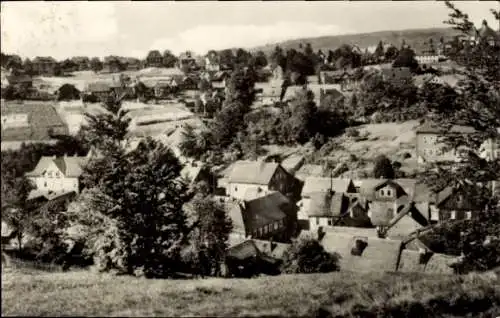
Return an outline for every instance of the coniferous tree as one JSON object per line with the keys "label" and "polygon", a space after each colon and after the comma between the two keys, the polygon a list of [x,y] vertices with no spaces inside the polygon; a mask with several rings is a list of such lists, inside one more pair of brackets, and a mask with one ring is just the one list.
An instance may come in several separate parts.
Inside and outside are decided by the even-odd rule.
{"label": "coniferous tree", "polygon": [[[186,240],[188,231],[182,206],[188,199],[186,185],[179,181],[181,165],[170,149],[148,137],[140,142],[136,149],[127,149],[127,135],[130,121],[121,105],[121,99],[111,95],[105,104],[106,113],[95,115],[86,114],[89,123],[83,130],[90,145],[97,150],[98,155],[92,158],[84,169],[84,183],[88,189],[68,211],[74,225],[80,226],[87,234],[86,245],[102,270],[114,269],[127,274],[140,273],[157,276],[170,275],[176,270],[182,246]],[[92,219],[104,220],[99,227]]]}
{"label": "coniferous tree", "polygon": [[[493,197],[490,188],[486,186],[491,180],[500,180],[500,159],[488,161],[478,157],[477,150],[483,141],[488,139],[499,140],[500,135],[497,129],[500,125],[500,80],[498,71],[500,62],[500,55],[495,53],[496,48],[479,45],[469,50],[460,52],[465,68],[462,73],[465,79],[457,85],[460,93],[455,102],[456,111],[452,113],[437,113],[432,117],[442,129],[442,139],[451,150],[466,149],[458,154],[461,160],[451,165],[443,163],[436,163],[433,169],[428,172],[424,179],[433,189],[438,190],[448,186],[455,188],[460,188],[468,194],[468,199],[476,208],[474,212],[474,218],[470,220],[460,236],[460,246],[463,254],[462,265],[471,269],[483,270],[491,268],[500,264],[499,256],[500,242],[498,234],[500,230],[498,199]],[[465,34],[469,34],[474,26],[467,15],[447,1],[446,5],[451,11],[449,20],[444,22]],[[474,128],[474,133],[466,134],[445,134],[454,123]],[[487,249],[478,254],[478,247]]]}

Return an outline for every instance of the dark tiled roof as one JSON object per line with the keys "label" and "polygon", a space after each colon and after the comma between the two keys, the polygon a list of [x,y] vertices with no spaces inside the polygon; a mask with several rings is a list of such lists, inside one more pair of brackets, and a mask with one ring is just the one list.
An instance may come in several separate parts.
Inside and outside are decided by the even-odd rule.
{"label": "dark tiled roof", "polygon": [[292,206],[289,200],[279,192],[272,192],[272,193],[252,200],[244,201],[235,201],[229,204],[229,215],[233,223],[235,230],[241,233],[249,233],[264,226],[286,218],[287,214]]}
{"label": "dark tiled roof", "polygon": [[33,171],[27,172],[25,176],[32,177],[42,176],[44,172],[49,166],[53,161],[61,172],[65,177],[79,177],[82,173],[82,166],[86,163],[87,157],[50,157],[42,156]]}

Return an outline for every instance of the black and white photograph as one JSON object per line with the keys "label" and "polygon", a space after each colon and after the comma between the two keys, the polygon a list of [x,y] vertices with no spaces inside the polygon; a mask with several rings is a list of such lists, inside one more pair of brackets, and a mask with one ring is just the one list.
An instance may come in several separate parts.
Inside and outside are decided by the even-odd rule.
{"label": "black and white photograph", "polygon": [[469,317],[500,318],[500,1],[1,1],[1,57],[1,316],[156,317]]}

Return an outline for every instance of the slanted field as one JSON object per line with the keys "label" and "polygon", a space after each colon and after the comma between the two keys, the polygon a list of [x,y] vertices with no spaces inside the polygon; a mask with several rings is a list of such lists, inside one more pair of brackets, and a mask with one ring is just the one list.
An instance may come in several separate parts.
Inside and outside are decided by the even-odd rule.
{"label": "slanted field", "polygon": [[492,317],[500,312],[500,284],[498,273],[477,274],[462,276],[369,273],[365,274],[341,272],[327,274],[291,275],[245,279],[150,280],[137,278],[100,275],[84,271],[64,273],[22,272],[4,268],[2,275],[2,315],[46,316],[50,315],[109,316],[242,316],[347,317],[440,317],[475,316]]}
{"label": "slanted field", "polygon": [[[351,170],[345,174],[352,172],[371,171],[373,167],[373,161],[377,156],[382,154],[387,156],[391,161],[399,161],[402,165],[401,170],[407,172],[411,172],[417,168],[416,148],[416,136],[415,132],[419,125],[417,120],[398,123],[365,124],[354,128],[359,131],[359,137],[350,137],[345,133],[339,137],[332,138],[330,147],[327,146],[319,151],[314,151],[310,144],[298,147],[266,146],[267,149],[274,154],[289,154],[293,152],[304,155],[310,160],[317,164],[323,164],[323,160],[327,159],[334,163],[346,162]],[[411,156],[405,158],[405,154]]]}

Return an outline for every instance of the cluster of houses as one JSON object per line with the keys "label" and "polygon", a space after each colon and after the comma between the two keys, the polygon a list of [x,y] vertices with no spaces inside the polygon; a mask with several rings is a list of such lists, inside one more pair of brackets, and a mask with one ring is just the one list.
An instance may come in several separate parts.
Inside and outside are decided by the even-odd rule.
{"label": "cluster of houses", "polygon": [[[402,254],[422,253],[423,248],[427,254],[431,252],[414,234],[440,222],[473,218],[474,207],[466,198],[467,194],[458,189],[448,187],[436,193],[414,179],[362,179],[358,180],[316,177],[312,176],[299,179],[293,171],[288,171],[276,162],[252,161],[238,161],[231,166],[224,177],[218,180],[218,187],[223,190],[214,198],[228,214],[233,222],[234,229],[231,235],[229,253],[243,262],[256,257],[262,253],[273,259],[273,246],[282,246],[298,236],[311,235],[319,239],[326,250],[339,253],[343,258],[343,263],[352,261],[351,249],[356,245],[357,238],[364,242],[367,251],[365,255],[367,259],[359,258],[360,267],[370,270],[370,263],[375,261],[385,265],[371,270],[396,270]],[[267,252],[258,247],[267,241],[269,247]],[[439,271],[444,272],[453,271],[448,266],[441,266]],[[449,261],[453,258],[439,255],[435,259],[443,258]]]}

